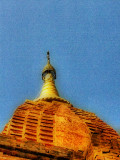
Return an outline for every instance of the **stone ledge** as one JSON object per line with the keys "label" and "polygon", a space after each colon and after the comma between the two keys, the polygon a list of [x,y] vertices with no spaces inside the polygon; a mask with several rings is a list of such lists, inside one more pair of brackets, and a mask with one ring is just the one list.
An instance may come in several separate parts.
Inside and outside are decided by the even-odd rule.
{"label": "stone ledge", "polygon": [[19,157],[23,158],[32,159],[39,159],[41,157],[47,157],[53,159],[55,158],[60,159],[67,160],[73,158],[78,157],[84,160],[85,158],[83,156],[81,151],[75,152],[73,150],[69,150],[65,148],[53,146],[46,146],[42,144],[36,142],[30,141],[25,141],[27,142],[17,140],[13,137],[0,134],[0,152],[7,155]]}

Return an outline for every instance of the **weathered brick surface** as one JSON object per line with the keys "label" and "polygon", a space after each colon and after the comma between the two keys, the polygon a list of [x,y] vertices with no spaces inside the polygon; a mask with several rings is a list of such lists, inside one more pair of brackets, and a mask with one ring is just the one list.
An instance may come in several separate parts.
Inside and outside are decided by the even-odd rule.
{"label": "weathered brick surface", "polygon": [[54,101],[50,102],[42,101],[26,101],[25,103],[17,108],[8,124],[5,127],[0,138],[0,153],[1,151],[0,157],[5,159],[8,155],[11,158],[10,156],[29,159],[54,159],[58,159],[63,158],[69,159],[94,160],[108,160],[112,159],[119,160],[120,158],[120,136],[108,125],[100,119],[93,113],[88,112],[74,107],[70,104],[62,102]]}
{"label": "weathered brick surface", "polygon": [[112,159],[119,160],[120,158],[120,137],[115,130],[100,119],[93,113],[88,112],[81,109],[75,108],[71,106],[71,110],[76,113],[79,117],[85,121],[91,132],[92,146],[93,144],[94,149],[95,159],[103,160],[103,159],[107,160],[108,159]]}

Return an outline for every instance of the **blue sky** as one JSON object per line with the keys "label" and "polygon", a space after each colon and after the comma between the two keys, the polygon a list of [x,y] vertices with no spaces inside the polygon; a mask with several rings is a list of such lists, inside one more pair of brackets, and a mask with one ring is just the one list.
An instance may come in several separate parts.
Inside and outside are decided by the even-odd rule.
{"label": "blue sky", "polygon": [[41,72],[46,62],[46,52],[50,50],[51,62],[56,69],[57,75],[56,85],[60,95],[68,100],[76,107],[93,112],[99,117],[117,130],[120,128],[120,0],[103,0],[99,1],[95,0],[64,0],[66,1],[58,0],[20,0],[22,1],[14,0],[1,0],[0,3],[0,102],[1,100],[0,109],[0,129],[2,130],[4,126],[9,120],[17,106],[24,103],[25,99],[33,99],[37,97],[42,86]]}

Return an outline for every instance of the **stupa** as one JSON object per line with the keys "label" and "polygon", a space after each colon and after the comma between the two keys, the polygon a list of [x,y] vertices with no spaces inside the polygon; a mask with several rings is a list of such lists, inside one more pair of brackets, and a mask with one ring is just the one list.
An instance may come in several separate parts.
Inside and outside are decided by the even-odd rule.
{"label": "stupa", "polygon": [[120,137],[115,130],[100,119],[93,113],[88,112],[81,109],[76,108],[68,101],[60,97],[55,85],[56,71],[50,62],[49,52],[47,52],[47,64],[44,68],[42,72],[43,86],[40,95],[36,99],[32,100],[26,100],[23,105],[18,106],[13,115],[9,121],[0,135],[0,160],[53,160],[51,159],[60,160],[120,160]]}

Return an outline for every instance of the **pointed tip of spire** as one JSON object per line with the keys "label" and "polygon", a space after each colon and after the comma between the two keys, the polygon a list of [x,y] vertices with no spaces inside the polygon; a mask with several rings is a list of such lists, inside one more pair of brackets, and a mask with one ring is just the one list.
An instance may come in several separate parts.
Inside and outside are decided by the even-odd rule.
{"label": "pointed tip of spire", "polygon": [[47,58],[49,64],[50,62],[50,54],[48,50],[47,52]]}
{"label": "pointed tip of spire", "polygon": [[47,51],[47,55],[49,55],[49,51]]}
{"label": "pointed tip of spire", "polygon": [[51,73],[53,77],[53,79],[56,79],[56,71],[52,65],[50,63],[50,54],[48,50],[47,52],[47,63],[45,67],[43,69],[42,74],[42,78],[43,80],[45,76],[49,73]]}

